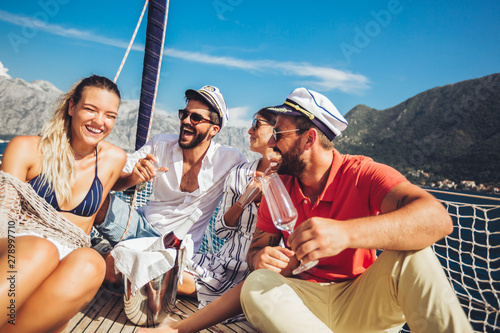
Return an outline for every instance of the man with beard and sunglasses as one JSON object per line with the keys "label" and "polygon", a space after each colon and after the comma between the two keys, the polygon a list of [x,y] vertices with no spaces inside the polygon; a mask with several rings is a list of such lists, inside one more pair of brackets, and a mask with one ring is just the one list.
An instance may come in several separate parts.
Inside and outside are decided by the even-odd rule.
{"label": "man with beard and sunglasses", "polygon": [[[212,138],[228,123],[228,111],[224,98],[217,87],[207,85],[198,90],[188,89],[185,93],[187,103],[184,109],[179,110],[180,134],[160,134],[155,136],[128,158],[119,180],[118,180],[112,190],[120,191],[153,179],[153,191],[149,202],[132,213],[129,225],[130,206],[115,196],[110,194],[103,204],[96,218],[95,227],[113,246],[123,240],[148,237],[157,237],[173,231],[180,237],[189,233],[194,245],[194,253],[200,248],[204,232],[221,198],[226,175],[235,166],[247,161],[243,154],[234,148],[212,142]],[[113,281],[113,267],[108,267],[109,273],[108,280]],[[108,266],[111,266],[112,258],[108,257]]]}
{"label": "man with beard and sunglasses", "polygon": [[[304,88],[297,88],[287,98],[283,105],[267,108],[278,115],[269,146],[283,157],[278,171],[299,215],[292,234],[277,229],[273,223],[265,198],[261,201],[255,234],[247,256],[248,265],[253,271],[245,281],[240,295],[242,307],[247,318],[260,332],[398,332],[406,321],[412,332],[472,332],[471,327],[458,300],[430,246],[453,231],[453,224],[446,210],[431,194],[407,181],[398,171],[364,156],[341,155],[334,147],[333,141],[347,126],[347,121],[324,95]],[[295,277],[291,272],[301,260],[306,263],[318,259],[320,263]],[[376,249],[384,249],[377,259]],[[279,246],[282,239],[287,248]]]}

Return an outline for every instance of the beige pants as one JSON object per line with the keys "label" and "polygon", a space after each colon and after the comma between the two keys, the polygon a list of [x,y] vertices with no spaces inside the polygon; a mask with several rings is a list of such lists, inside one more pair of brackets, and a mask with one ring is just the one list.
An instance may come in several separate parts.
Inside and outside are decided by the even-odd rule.
{"label": "beige pants", "polygon": [[413,333],[452,332],[473,332],[456,296],[448,281],[438,260],[430,248],[419,251],[384,251],[370,268],[358,278],[346,282],[322,284],[284,277],[270,270],[256,270],[245,280],[241,295],[241,303],[247,319],[262,332],[334,332],[339,333],[398,332],[406,321]]}

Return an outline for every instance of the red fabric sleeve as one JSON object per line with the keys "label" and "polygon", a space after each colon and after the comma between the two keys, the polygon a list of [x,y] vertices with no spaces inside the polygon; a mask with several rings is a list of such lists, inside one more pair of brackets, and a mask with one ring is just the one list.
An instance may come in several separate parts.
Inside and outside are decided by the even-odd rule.
{"label": "red fabric sleeve", "polygon": [[275,227],[271,217],[270,214],[265,197],[263,196],[258,210],[256,227],[265,232],[276,234],[277,233],[281,233],[281,231]]}
{"label": "red fabric sleeve", "polygon": [[366,158],[361,161],[358,175],[356,185],[362,193],[369,193],[368,201],[372,211],[380,212],[382,202],[389,191],[399,184],[408,181],[402,174],[393,168],[387,165],[375,162],[370,158]]}

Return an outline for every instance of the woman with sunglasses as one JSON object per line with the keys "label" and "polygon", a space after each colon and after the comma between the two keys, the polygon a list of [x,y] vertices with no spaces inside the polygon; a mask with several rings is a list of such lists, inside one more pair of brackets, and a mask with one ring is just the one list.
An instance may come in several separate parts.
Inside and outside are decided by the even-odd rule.
{"label": "woman with sunglasses", "polygon": [[[256,113],[251,127],[248,131],[250,138],[250,150],[262,155],[262,158],[236,166],[229,173],[225,183],[224,193],[216,220],[215,231],[219,238],[228,238],[218,253],[213,254],[209,253],[197,254],[193,257],[194,264],[188,269],[188,274],[184,274],[183,283],[178,285],[178,294],[198,297],[200,311],[181,321],[175,322],[170,321],[164,324],[171,325],[155,329],[142,329],[137,332],[195,332],[230,318],[234,321],[245,318],[243,315],[231,318],[242,313],[239,303],[239,287],[233,288],[242,282],[249,273],[246,261],[246,255],[254,234],[257,217],[257,210],[262,196],[259,182],[254,179],[263,175],[271,164],[273,150],[267,146],[267,141],[271,138],[276,116],[265,108]],[[216,303],[209,304],[217,299]],[[223,294],[228,295],[219,298]],[[237,302],[237,306],[232,305]]]}

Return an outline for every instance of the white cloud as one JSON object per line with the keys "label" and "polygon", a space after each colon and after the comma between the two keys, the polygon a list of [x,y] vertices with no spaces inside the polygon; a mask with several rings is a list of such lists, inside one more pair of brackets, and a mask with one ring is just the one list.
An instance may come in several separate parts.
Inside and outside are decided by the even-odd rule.
{"label": "white cloud", "polygon": [[[271,60],[247,60],[230,57],[209,55],[204,53],[179,50],[170,48],[166,48],[164,54],[168,56],[188,61],[240,69],[249,72],[259,72],[269,74],[285,75],[298,78],[296,82],[322,92],[334,90],[338,90],[343,92],[356,94],[369,88],[369,80],[363,75],[349,72],[325,66],[319,66],[304,62],[282,62]],[[115,39],[97,35],[90,31],[84,31],[76,29],[65,28],[61,26],[37,20],[31,17],[14,14],[0,10],[0,20],[21,26],[36,29],[60,36],[79,39],[126,49],[128,45],[128,43]],[[140,51],[144,49],[144,45],[135,45],[132,49]]]}
{"label": "white cloud", "polygon": [[284,74],[308,78],[308,81],[302,81],[303,84],[311,87],[316,90],[323,91],[339,90],[348,93],[355,93],[369,88],[367,77],[360,74],[355,74],[329,67],[316,66],[306,63],[300,63],[286,62],[278,63],[276,62],[271,66],[281,70]]}
{"label": "white cloud", "polygon": [[229,121],[228,125],[232,127],[243,127],[247,129],[250,128],[252,122],[252,118],[249,118],[249,115],[251,115],[251,108],[247,106],[243,106],[245,107],[241,107],[229,108]]}
{"label": "white cloud", "polygon": [[0,60],[0,77],[4,77],[11,78],[11,76],[7,74],[8,70],[8,68],[4,67],[3,63]]}
{"label": "white cloud", "polygon": [[[47,23],[47,22],[27,16],[15,14],[0,10],[0,20],[23,27],[27,30],[23,32],[20,37],[29,39],[36,35],[37,31],[42,31],[56,35],[71,38],[89,41],[121,48],[127,48],[128,43],[114,39],[97,35],[90,31],[86,31],[70,28],[65,28],[59,25]],[[143,50],[144,46],[135,46],[134,50]]]}
{"label": "white cloud", "polygon": [[319,91],[324,91],[339,90],[348,93],[356,93],[369,88],[367,78],[360,74],[355,74],[329,67],[316,66],[308,63],[285,62],[281,62],[270,60],[244,60],[231,57],[213,56],[198,52],[191,52],[172,49],[165,49],[165,54],[172,57],[183,59],[189,61],[198,62],[235,68],[250,71],[270,73],[270,72],[299,77],[299,82],[312,88]]}

